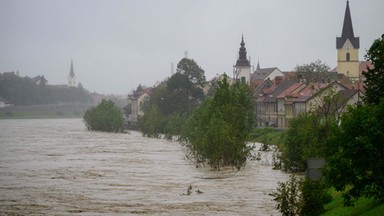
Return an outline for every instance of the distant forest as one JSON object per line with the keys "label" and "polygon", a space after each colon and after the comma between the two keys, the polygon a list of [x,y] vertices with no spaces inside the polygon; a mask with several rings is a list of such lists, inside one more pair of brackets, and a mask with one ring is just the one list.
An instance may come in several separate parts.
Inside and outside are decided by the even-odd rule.
{"label": "distant forest", "polygon": [[5,73],[0,73],[0,96],[6,100],[10,103],[17,106],[38,105],[50,104],[69,103],[86,103],[93,102],[93,98],[91,94],[86,90],[85,90],[80,83],[77,87],[69,87],[65,85],[47,85],[47,80],[42,76],[38,76],[34,78],[26,77],[21,77],[13,72],[9,72]]}

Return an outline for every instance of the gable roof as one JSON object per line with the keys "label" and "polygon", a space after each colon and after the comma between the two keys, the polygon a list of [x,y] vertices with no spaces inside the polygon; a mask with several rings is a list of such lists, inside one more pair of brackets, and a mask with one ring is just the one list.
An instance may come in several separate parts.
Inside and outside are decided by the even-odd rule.
{"label": "gable roof", "polygon": [[277,96],[279,95],[288,88],[292,86],[292,85],[297,82],[293,80],[285,80],[278,85],[274,85],[271,90],[271,91],[268,97],[265,97],[264,103],[265,102],[275,102],[277,100]]}
{"label": "gable roof", "polygon": [[259,70],[257,70],[253,73],[251,75],[251,80],[253,80],[258,79],[263,80],[268,76],[274,71],[277,69],[278,70],[280,70],[276,67],[273,67],[269,68],[263,68]]}

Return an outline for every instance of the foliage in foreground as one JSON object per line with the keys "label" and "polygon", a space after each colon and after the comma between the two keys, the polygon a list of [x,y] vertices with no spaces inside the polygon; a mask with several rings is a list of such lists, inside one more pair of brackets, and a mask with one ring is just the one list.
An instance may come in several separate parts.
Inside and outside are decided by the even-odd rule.
{"label": "foliage in foreground", "polygon": [[354,206],[350,206],[348,207],[344,206],[343,201],[342,192],[335,191],[334,187],[328,190],[332,197],[332,201],[328,203],[324,206],[325,211],[322,215],[326,216],[330,215],[335,216],[354,216],[358,215],[363,216],[382,216],[384,211],[384,200],[379,201],[372,198],[363,197],[354,203]]}
{"label": "foliage in foreground", "polygon": [[88,130],[100,131],[109,132],[122,132],[124,129],[123,121],[123,117],[121,109],[115,105],[112,101],[108,101],[103,99],[101,103],[97,107],[92,107],[86,111],[83,118],[85,123]]}
{"label": "foliage in foreground", "polygon": [[342,117],[340,126],[334,128],[335,136],[331,136],[330,142],[328,143],[327,174],[328,182],[339,191],[343,191],[344,205],[349,206],[361,197],[371,197],[380,200],[384,199],[384,120],[384,51],[384,34],[382,37],[374,41],[366,55],[366,59],[372,61],[374,68],[367,71],[364,75],[366,78],[365,82],[366,94],[364,98],[365,105],[350,108]]}
{"label": "foliage in foreground", "polygon": [[336,135],[332,137],[329,143],[330,155],[327,159],[327,177],[332,186],[339,191],[345,191],[344,196],[344,205],[352,205],[355,200],[362,196],[371,197],[378,199],[384,199],[384,131],[384,99],[377,105],[366,105],[350,108],[342,117],[341,123],[339,127],[335,127]]}
{"label": "foliage in foreground", "polygon": [[381,101],[379,100],[384,97],[384,33],[380,38],[375,40],[368,51],[365,57],[367,61],[371,61],[375,68],[368,68],[367,72],[363,72],[366,79],[365,81],[365,89],[366,89],[364,101],[369,104],[377,104]]}
{"label": "foliage in foreground", "polygon": [[286,182],[280,182],[276,192],[269,194],[274,197],[274,199],[277,203],[276,207],[284,216],[307,215],[317,215],[321,214],[324,210],[324,204],[330,202],[332,198],[327,189],[324,183],[320,181],[316,181],[308,179],[309,178],[300,179],[291,174],[290,179]]}
{"label": "foliage in foreground", "polygon": [[286,133],[286,137],[285,142],[281,145],[280,149],[282,154],[281,155],[282,168],[284,171],[295,172],[303,172],[306,168],[307,158],[314,157],[320,157],[324,156],[325,152],[325,142],[327,133],[329,132],[323,121],[321,116],[315,113],[305,113],[307,114],[302,114],[295,118],[291,120],[289,127]]}
{"label": "foliage in foreground", "polygon": [[238,169],[245,165],[246,160],[252,148],[246,144],[249,133],[253,125],[253,107],[251,94],[248,86],[244,84],[238,83],[231,86],[228,82],[226,75],[223,81],[219,81],[217,89],[213,98],[205,101],[193,114],[183,127],[182,137],[182,141],[188,149],[187,156],[189,158],[197,164],[206,162],[215,169],[219,169],[225,166],[232,166]]}

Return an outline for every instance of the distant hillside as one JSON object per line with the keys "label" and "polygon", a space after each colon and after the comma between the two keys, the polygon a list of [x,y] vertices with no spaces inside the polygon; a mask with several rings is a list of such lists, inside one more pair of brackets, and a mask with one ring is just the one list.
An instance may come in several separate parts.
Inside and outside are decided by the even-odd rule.
{"label": "distant hillside", "polygon": [[40,105],[48,104],[69,103],[86,103],[93,102],[93,98],[90,93],[81,86],[81,84],[77,87],[68,87],[65,85],[47,85],[47,81],[43,76],[39,76],[34,78],[26,77],[21,77],[17,75],[13,72],[8,72],[6,73],[0,73],[0,96],[5,99],[12,104],[17,106]]}

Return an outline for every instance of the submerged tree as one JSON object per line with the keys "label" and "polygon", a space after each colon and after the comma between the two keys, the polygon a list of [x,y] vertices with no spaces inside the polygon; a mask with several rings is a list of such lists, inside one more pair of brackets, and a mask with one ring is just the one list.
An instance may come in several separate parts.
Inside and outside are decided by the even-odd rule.
{"label": "submerged tree", "polygon": [[101,103],[97,107],[92,107],[86,111],[83,118],[85,123],[88,130],[100,131],[109,132],[122,132],[124,129],[123,121],[123,117],[121,109],[115,105],[112,101],[108,101],[103,99]]}
{"label": "submerged tree", "polygon": [[253,109],[251,93],[247,85],[239,83],[230,86],[226,75],[223,80],[219,82],[216,92],[213,98],[207,100],[196,110],[183,128],[182,139],[188,150],[187,156],[193,161],[197,163],[207,162],[212,167],[216,169],[226,166],[232,166],[239,169],[244,166],[247,158],[252,148],[246,144],[247,137],[253,125]]}

